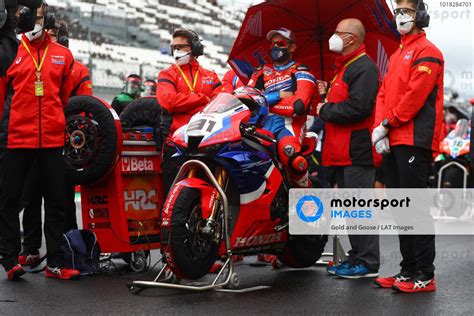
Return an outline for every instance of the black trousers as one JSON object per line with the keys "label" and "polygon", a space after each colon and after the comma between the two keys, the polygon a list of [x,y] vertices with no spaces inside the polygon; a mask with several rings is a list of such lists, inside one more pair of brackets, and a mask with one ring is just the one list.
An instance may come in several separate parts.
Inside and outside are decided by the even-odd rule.
{"label": "black trousers", "polygon": [[65,198],[65,178],[63,152],[63,148],[53,148],[51,149],[6,149],[0,168],[0,177],[2,182],[0,186],[0,253],[4,267],[7,271],[17,264],[18,256],[21,250],[21,243],[19,213],[21,204],[22,192],[32,166],[37,160],[42,195],[45,201],[45,218],[44,231],[48,256],[48,266],[56,267],[61,265],[61,259],[60,244],[64,228]]}
{"label": "black trousers", "polygon": [[[34,165],[30,170],[28,176],[22,195],[22,203],[21,208],[24,208],[22,222],[24,235],[23,238],[22,249],[22,253],[27,254],[38,254],[42,243],[42,220],[41,213],[43,195],[41,188],[41,184],[37,161],[34,161]],[[66,232],[72,229],[77,229],[76,209],[75,200],[75,184],[73,183],[66,177],[65,184],[65,189],[66,207],[64,231]]]}
{"label": "black trousers", "polygon": [[[351,246],[351,250],[348,252],[349,254],[348,262],[353,264],[359,261],[363,262],[370,270],[378,271],[380,266],[380,258],[379,235],[348,235]],[[375,167],[359,166],[348,166],[346,167],[331,167],[333,173],[338,187],[343,188],[374,188],[375,180]]]}
{"label": "black trousers", "polygon": [[167,196],[173,182],[179,170],[180,166],[183,160],[179,158],[171,158],[176,152],[175,147],[167,143],[163,146],[162,167],[163,187],[164,199],[165,201]]}
{"label": "black trousers", "polygon": [[[395,146],[391,148],[391,153],[383,157],[383,170],[385,182],[387,188],[427,188],[428,184],[430,167],[432,159],[432,151],[412,146]],[[435,253],[435,235],[399,235],[400,249],[402,255],[401,270],[412,273],[417,273],[421,272],[432,276],[435,269],[434,265]]]}

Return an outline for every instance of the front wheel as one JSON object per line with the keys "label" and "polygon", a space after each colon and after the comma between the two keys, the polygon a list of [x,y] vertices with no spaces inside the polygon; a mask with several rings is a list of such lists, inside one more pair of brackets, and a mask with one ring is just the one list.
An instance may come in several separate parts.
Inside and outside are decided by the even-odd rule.
{"label": "front wheel", "polygon": [[165,250],[165,254],[171,269],[178,277],[188,279],[197,279],[202,277],[207,274],[218,257],[219,244],[215,242],[215,239],[204,236],[200,232],[199,228],[203,222],[201,207],[201,195],[199,190],[194,188],[184,187],[178,194],[174,204],[171,209],[172,213],[171,218],[171,230],[169,233],[169,243],[164,246]]}
{"label": "front wheel", "polygon": [[297,235],[293,236],[290,235],[283,252],[278,258],[287,266],[293,268],[306,268],[315,264],[320,258],[326,245],[328,238],[326,235],[322,236]]}

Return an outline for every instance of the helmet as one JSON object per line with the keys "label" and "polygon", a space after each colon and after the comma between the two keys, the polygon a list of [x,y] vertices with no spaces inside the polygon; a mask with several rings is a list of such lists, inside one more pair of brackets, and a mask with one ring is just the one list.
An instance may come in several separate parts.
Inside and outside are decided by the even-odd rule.
{"label": "helmet", "polygon": [[140,76],[135,74],[130,74],[127,78],[125,83],[124,92],[129,95],[135,97],[136,97],[140,96],[142,81],[141,77]]}
{"label": "helmet", "polygon": [[251,117],[248,124],[255,125],[258,127],[263,127],[268,119],[269,109],[268,104],[265,97],[261,93],[260,91],[254,88],[246,86],[244,86],[235,90],[233,93],[236,97],[250,109],[251,113]]}
{"label": "helmet", "polygon": [[157,85],[155,80],[154,80],[149,79],[145,81],[143,85],[143,94],[142,94],[144,97],[149,96],[155,96],[156,94]]}

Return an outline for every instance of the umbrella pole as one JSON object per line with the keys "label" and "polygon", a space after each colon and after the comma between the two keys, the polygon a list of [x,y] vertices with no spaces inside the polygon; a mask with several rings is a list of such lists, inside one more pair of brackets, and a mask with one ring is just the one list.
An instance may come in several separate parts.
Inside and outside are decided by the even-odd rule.
{"label": "umbrella pole", "polygon": [[323,54],[324,50],[323,47],[323,43],[324,31],[322,26],[319,26],[319,30],[318,28],[319,34],[318,34],[319,39],[320,57],[320,64],[322,80],[325,80],[324,58]]}

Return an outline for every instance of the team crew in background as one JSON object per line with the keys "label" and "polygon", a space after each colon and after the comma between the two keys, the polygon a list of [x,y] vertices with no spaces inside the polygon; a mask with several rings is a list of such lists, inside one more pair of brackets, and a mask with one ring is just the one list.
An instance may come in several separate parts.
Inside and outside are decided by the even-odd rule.
{"label": "team crew in background", "polygon": [[47,16],[47,5],[43,4],[37,13],[34,31],[23,34],[16,59],[7,72],[5,79],[6,91],[3,116],[0,126],[0,144],[5,151],[0,168],[1,179],[0,190],[0,255],[9,279],[17,279],[26,272],[17,262],[21,247],[19,215],[21,196],[29,171],[36,161],[41,181],[41,193],[45,201],[45,218],[44,231],[48,256],[46,272],[47,277],[66,279],[77,278],[80,274],[78,270],[62,268],[60,242],[64,230],[66,206],[64,189],[65,175],[63,165],[63,154],[65,123],[64,108],[73,89],[71,75],[74,59],[69,49],[52,41],[44,29],[53,27],[51,19]]}
{"label": "team crew in background", "polygon": [[167,69],[160,72],[158,78],[157,95],[157,99],[162,108],[162,113],[161,130],[163,137],[163,160],[162,165],[165,197],[170,188],[176,174],[179,169],[177,164],[171,158],[175,152],[174,145],[170,142],[174,132],[180,127],[188,123],[189,119],[195,114],[201,111],[207,105],[210,100],[222,90],[222,85],[216,73],[201,66],[196,58],[204,54],[204,48],[197,34],[191,30],[183,29],[178,29],[174,31],[171,47],[176,63],[172,65]]}
{"label": "team crew in background", "polygon": [[[443,98],[444,58],[438,48],[426,38],[424,28],[428,27],[429,18],[424,1],[406,0],[397,0],[396,19],[397,27],[402,36],[400,48],[391,56],[388,70],[377,97],[376,108],[375,128],[372,135],[372,141],[378,152],[383,154],[383,172],[387,188],[427,188],[433,152],[438,151],[439,147],[444,99]],[[376,279],[376,284],[383,288],[392,287],[404,292],[413,292],[434,291],[436,287],[434,275],[435,243],[435,235],[400,235],[399,240],[402,257],[400,273],[390,277]]]}
{"label": "team crew in background", "polygon": [[[363,23],[356,19],[347,19],[340,22],[329,42],[330,49],[338,55],[335,63],[336,73],[328,92],[326,83],[320,82],[319,93],[323,96],[327,95],[326,102],[320,103],[317,108],[317,114],[325,123],[325,136],[322,153],[323,165],[331,168],[331,172],[335,175],[337,185],[341,188],[374,188],[375,178],[374,159],[370,135],[374,120],[374,107],[379,83],[378,79],[379,75],[377,66],[366,53],[364,42],[366,32]],[[379,242],[379,237],[375,235],[349,235],[351,248],[347,262],[328,268],[328,272],[344,278],[377,277],[380,263]]]}

